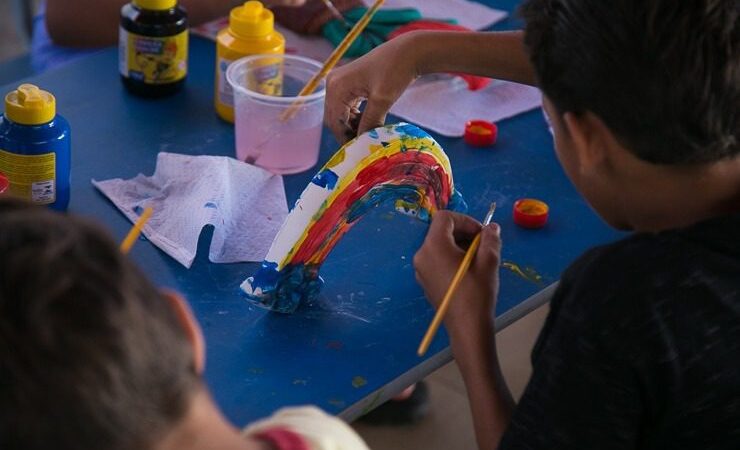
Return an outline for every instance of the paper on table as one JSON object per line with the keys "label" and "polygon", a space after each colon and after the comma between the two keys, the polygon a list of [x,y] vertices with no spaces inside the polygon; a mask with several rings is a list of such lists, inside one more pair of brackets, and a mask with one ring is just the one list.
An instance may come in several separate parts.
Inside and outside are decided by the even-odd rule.
{"label": "paper on table", "polygon": [[[507,12],[491,8],[483,4],[467,0],[386,0],[384,4],[383,8],[387,9],[414,8],[418,9],[424,19],[437,19],[441,20],[453,18],[457,20],[459,25],[475,30],[482,30],[507,17]],[[362,0],[368,5],[372,4],[374,0]]]}
{"label": "paper on table", "polygon": [[129,180],[115,179],[91,182],[133,223],[138,219],[138,212],[149,205],[155,211],[142,232],[155,245],[186,267],[190,267],[196,255],[198,239],[204,226],[211,225],[215,227],[209,254],[210,262],[225,263],[263,260],[274,237],[287,216],[287,205],[282,178],[261,169],[228,157],[182,155],[162,152],[158,155],[155,173],[150,178],[141,174]]}
{"label": "paper on table", "polygon": [[520,84],[495,80],[486,88],[476,91],[469,91],[466,84],[460,78],[447,78],[430,81],[420,80],[409,88],[391,109],[392,113],[424,128],[432,130],[449,137],[461,137],[464,133],[464,126],[467,121],[473,119],[482,119],[495,122],[541,106],[541,92],[536,88]]}

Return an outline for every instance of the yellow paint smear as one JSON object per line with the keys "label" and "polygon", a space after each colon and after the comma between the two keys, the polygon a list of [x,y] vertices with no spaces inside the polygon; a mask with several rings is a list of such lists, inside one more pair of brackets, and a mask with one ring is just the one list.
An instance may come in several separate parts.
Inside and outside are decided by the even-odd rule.
{"label": "yellow paint smear", "polygon": [[534,284],[541,285],[543,281],[542,276],[537,273],[534,269],[530,267],[525,267],[523,270],[519,265],[509,261],[504,261],[501,266],[509,270],[521,278]]}

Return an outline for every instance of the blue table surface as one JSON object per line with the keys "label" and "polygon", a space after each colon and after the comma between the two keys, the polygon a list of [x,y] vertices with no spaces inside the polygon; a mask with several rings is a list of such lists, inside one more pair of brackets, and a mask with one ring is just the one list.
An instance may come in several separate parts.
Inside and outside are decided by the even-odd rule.
{"label": "blue table surface", "polygon": [[[310,403],[350,419],[394,394],[396,390],[438,367],[450,357],[447,335],[441,330],[424,359],[414,353],[433,314],[413,276],[412,258],[423,239],[428,225],[395,213],[388,203],[369,213],[340,242],[321,269],[326,283],[320,298],[292,315],[273,314],[250,305],[240,294],[239,284],[256,270],[257,264],[211,264],[206,258],[212,230],[204,229],[196,260],[189,271],[143,239],[133,249],[132,256],[158,284],[176,289],[187,297],[204,330],[207,343],[206,381],[226,415],[239,426],[284,406]],[[191,40],[190,71],[185,90],[172,98],[150,101],[129,95],[121,85],[117,71],[117,51],[113,47],[49,73],[27,79],[56,94],[59,112],[71,123],[73,144],[73,177],[70,211],[92,217],[106,225],[117,238],[122,238],[132,225],[90,184],[91,179],[127,178],[153,172],[158,151],[189,154],[234,155],[234,129],[217,118],[212,107],[214,44],[195,37]],[[503,259],[533,269],[543,277],[539,284],[522,279],[508,270],[502,270],[497,316],[502,317],[555,281],[568,264],[587,248],[618,238],[587,206],[562,172],[552,149],[552,140],[539,109],[499,123],[499,140],[494,149],[471,149],[460,140],[435,136],[451,159],[456,184],[467,200],[470,214],[481,219],[492,200],[499,204],[496,220],[502,225]],[[512,224],[512,203],[520,197],[539,197],[551,206],[550,223],[540,231],[527,231]],[[312,172],[284,177],[288,201],[292,205],[310,179]],[[322,139],[320,165],[339,147],[326,129]],[[516,1],[487,1],[490,6],[512,11]],[[521,25],[511,17],[493,29],[512,29]],[[0,92],[9,92],[18,82],[0,88]]]}

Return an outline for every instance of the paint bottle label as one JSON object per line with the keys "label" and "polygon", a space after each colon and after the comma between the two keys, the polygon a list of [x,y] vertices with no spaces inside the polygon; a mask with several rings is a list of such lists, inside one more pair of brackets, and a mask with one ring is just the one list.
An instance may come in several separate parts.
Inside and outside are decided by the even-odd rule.
{"label": "paint bottle label", "polygon": [[187,74],[187,62],[188,32],[184,31],[172,36],[162,37],[145,36],[128,32],[122,26],[119,30],[119,70],[122,76],[149,84],[167,84],[184,79]]}
{"label": "paint bottle label", "polygon": [[[234,123],[234,106],[233,87],[228,83],[226,72],[230,63],[246,56],[274,54],[284,54],[285,48],[285,39],[282,34],[274,29],[274,14],[258,1],[248,1],[239,6],[233,8],[230,13],[228,26],[222,29],[217,36],[217,54],[215,70],[215,81],[214,104],[216,110],[220,117],[229,122]],[[244,85],[247,89],[269,95],[280,95],[282,83],[282,78],[277,74],[259,83],[245,80],[248,84]]]}
{"label": "paint bottle label", "polygon": [[247,86],[249,90],[270,96],[281,96],[283,91],[282,86],[283,82],[282,65],[282,60],[269,58],[263,61],[262,65],[249,73],[247,80]]}
{"label": "paint bottle label", "polygon": [[38,204],[53,204],[56,200],[56,156],[55,152],[33,155],[21,155],[0,149],[0,171],[6,175],[10,183],[8,193],[14,196],[28,200]]}

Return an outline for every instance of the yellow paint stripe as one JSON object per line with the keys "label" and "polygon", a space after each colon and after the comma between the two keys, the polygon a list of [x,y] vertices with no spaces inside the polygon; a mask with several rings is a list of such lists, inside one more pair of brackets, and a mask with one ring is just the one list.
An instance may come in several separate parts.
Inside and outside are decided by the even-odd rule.
{"label": "yellow paint stripe", "polygon": [[[430,137],[419,138],[406,135],[397,139],[394,139],[385,146],[381,146],[377,151],[372,151],[365,157],[350,171],[341,178],[335,188],[327,198],[306,227],[296,243],[278,265],[278,271],[290,263],[297,249],[300,249],[307,237],[310,230],[316,222],[315,218],[321,216],[325,210],[333,204],[336,199],[356,178],[359,173],[379,160],[398,153],[404,148],[431,154],[443,168],[449,179],[449,186],[454,190],[451,168],[448,157],[437,143]],[[338,164],[333,156],[321,170],[330,170]],[[345,145],[337,152],[342,154],[343,161],[345,153]]]}

